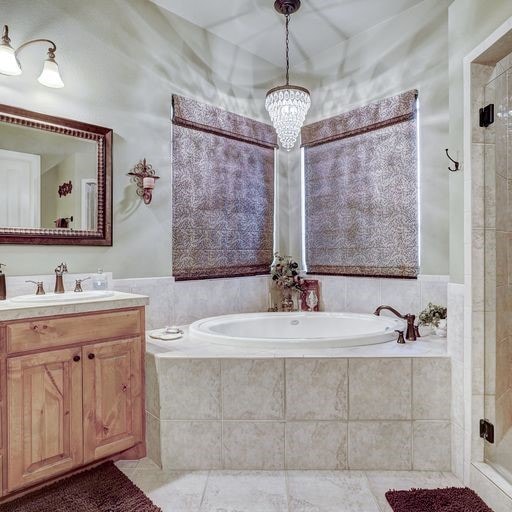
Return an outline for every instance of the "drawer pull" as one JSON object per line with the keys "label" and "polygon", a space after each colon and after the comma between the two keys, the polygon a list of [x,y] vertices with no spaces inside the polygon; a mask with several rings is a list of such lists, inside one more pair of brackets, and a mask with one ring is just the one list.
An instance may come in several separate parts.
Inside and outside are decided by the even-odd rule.
{"label": "drawer pull", "polygon": [[89,353],[88,355],[88,359],[93,360],[95,358],[95,354],[93,353]]}
{"label": "drawer pull", "polygon": [[44,334],[42,331],[47,329],[49,327],[45,324],[44,324],[41,326],[40,326],[37,324],[36,324],[32,326],[32,330],[39,333]]}
{"label": "drawer pull", "polygon": [[73,358],[74,363],[75,362],[79,362],[80,360],[81,359],[79,355],[75,355]]}
{"label": "drawer pull", "polygon": [[126,384],[122,384],[121,389],[123,392],[127,392],[126,391],[128,387]]}

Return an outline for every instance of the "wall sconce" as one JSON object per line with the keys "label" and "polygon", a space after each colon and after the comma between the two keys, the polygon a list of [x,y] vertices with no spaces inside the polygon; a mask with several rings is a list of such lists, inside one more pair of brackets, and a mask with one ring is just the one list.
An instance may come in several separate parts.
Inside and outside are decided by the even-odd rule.
{"label": "wall sconce", "polygon": [[147,164],[145,159],[143,159],[127,174],[132,177],[132,181],[136,183],[137,187],[137,191],[136,192],[139,197],[142,197],[145,204],[150,204],[152,199],[152,190],[154,189],[156,180],[161,178],[155,174],[155,170],[153,169],[151,164]]}
{"label": "wall sconce", "polygon": [[44,62],[43,69],[38,79],[39,83],[45,86],[53,88],[60,88],[65,87],[60,75],[58,66],[55,60],[55,52],[57,48],[53,41],[46,39],[35,39],[24,43],[15,50],[10,44],[11,41],[8,34],[9,30],[5,24],[2,39],[0,45],[0,73],[11,76],[20,75],[22,71],[18,56],[21,50],[29,45],[42,42],[52,44],[47,53],[48,57]]}

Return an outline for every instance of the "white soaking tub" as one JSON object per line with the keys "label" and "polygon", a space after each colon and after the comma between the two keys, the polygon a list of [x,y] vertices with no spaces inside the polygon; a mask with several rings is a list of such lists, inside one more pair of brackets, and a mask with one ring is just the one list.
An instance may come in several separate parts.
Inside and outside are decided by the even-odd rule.
{"label": "white soaking tub", "polygon": [[396,340],[397,336],[396,330],[405,330],[405,321],[389,317],[341,312],[318,312],[304,313],[255,313],[226,315],[202,319],[191,324],[189,332],[191,338],[205,342],[238,347],[269,348],[338,348],[377,344]]}

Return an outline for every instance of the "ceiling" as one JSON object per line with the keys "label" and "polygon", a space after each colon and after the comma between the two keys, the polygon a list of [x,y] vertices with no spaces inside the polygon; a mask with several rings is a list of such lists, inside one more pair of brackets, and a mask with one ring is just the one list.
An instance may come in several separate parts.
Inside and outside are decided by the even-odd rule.
{"label": "ceiling", "polygon": [[[158,5],[224,39],[278,66],[284,65],[284,17],[274,10],[272,0],[152,0]],[[290,28],[291,35],[290,58],[292,64],[296,64],[314,56],[323,50],[333,46],[421,2],[423,0],[302,0],[302,8],[291,17]]]}

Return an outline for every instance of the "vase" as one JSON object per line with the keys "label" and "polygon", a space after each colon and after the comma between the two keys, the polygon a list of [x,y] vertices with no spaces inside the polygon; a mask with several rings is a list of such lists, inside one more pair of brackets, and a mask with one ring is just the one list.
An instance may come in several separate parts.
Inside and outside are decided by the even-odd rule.
{"label": "vase", "polygon": [[443,338],[447,336],[447,321],[446,319],[443,319],[439,320],[438,325],[434,327],[434,331],[437,336]]}
{"label": "vase", "polygon": [[290,312],[294,311],[294,305],[293,294],[292,289],[288,288],[283,288],[282,291],[281,310],[284,312]]}

